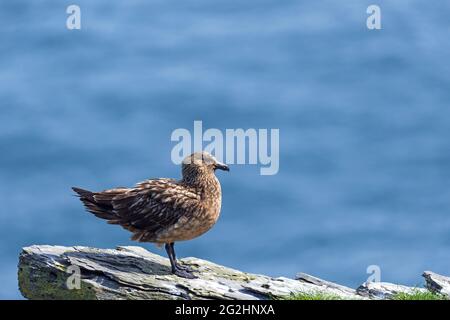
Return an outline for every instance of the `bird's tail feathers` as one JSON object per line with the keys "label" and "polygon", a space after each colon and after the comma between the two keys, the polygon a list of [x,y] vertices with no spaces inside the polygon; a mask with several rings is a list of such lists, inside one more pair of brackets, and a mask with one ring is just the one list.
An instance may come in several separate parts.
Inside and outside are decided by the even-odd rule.
{"label": "bird's tail feathers", "polygon": [[116,217],[112,210],[113,208],[111,202],[106,199],[100,199],[102,200],[97,199],[97,193],[75,187],[72,187],[72,190],[75,192],[82,202],[87,210],[92,213],[96,216],[103,219],[110,220],[114,220]]}

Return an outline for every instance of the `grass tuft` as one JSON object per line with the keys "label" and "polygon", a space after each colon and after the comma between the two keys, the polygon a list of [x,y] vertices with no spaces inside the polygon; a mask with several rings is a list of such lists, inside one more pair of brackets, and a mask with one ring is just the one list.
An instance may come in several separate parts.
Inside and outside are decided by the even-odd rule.
{"label": "grass tuft", "polygon": [[411,293],[399,293],[393,296],[392,299],[395,300],[447,300],[447,299],[444,295],[434,293],[430,291],[425,291],[425,292],[418,290],[413,290],[413,292]]}
{"label": "grass tuft", "polygon": [[[446,296],[428,291],[422,291],[418,289],[414,289],[411,293],[399,293],[395,295],[390,299],[394,300],[449,300]],[[304,293],[300,293],[292,294],[286,297],[280,298],[283,300],[348,300],[337,295],[316,291],[317,292]]]}
{"label": "grass tuft", "polygon": [[344,299],[334,294],[330,294],[321,292],[313,292],[311,293],[303,293],[291,294],[291,295],[284,298],[284,300],[342,300]]}

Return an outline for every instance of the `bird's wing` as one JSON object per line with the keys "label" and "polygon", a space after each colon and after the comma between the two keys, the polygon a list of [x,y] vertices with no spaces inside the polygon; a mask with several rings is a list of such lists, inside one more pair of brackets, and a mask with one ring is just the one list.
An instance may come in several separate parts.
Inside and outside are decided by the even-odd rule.
{"label": "bird's wing", "polygon": [[194,190],[190,189],[173,179],[151,179],[139,183],[133,188],[127,189],[121,188],[108,190],[94,194],[94,200],[101,204],[110,205],[112,215],[108,223],[117,224],[135,233],[133,240],[141,240],[141,238],[150,239],[159,232],[163,231],[177,223],[187,209],[193,209],[200,204],[200,197]]}

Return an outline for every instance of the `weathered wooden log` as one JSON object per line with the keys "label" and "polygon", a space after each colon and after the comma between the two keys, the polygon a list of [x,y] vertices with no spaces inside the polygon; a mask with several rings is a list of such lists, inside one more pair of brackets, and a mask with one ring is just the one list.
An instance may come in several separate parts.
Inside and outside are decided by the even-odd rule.
{"label": "weathered wooden log", "polygon": [[140,247],[119,247],[115,249],[100,249],[85,247],[42,246],[24,247],[19,259],[19,288],[24,297],[30,299],[264,299],[283,298],[293,294],[305,294],[323,293],[335,295],[343,299],[362,299],[354,290],[330,283],[304,274],[297,280],[282,277],[274,278],[268,276],[246,273],[195,258],[187,258],[179,260],[183,265],[187,265],[193,269],[199,279],[184,279],[171,274],[168,259],[150,252]]}
{"label": "weathered wooden log", "polygon": [[436,273],[430,271],[426,271],[422,274],[426,281],[426,286],[430,291],[443,295],[447,297],[450,297],[450,278],[445,276],[440,275]]}

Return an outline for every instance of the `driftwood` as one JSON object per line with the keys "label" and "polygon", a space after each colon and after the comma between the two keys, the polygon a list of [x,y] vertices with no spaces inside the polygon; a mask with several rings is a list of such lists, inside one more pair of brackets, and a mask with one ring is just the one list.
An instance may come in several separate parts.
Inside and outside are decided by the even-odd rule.
{"label": "driftwood", "polygon": [[[193,269],[198,279],[185,279],[170,274],[170,265],[168,259],[139,247],[130,246],[113,249],[101,249],[86,247],[69,247],[41,245],[23,248],[19,258],[19,288],[24,297],[30,299],[180,299],[184,300],[199,299],[236,299],[257,300],[286,298],[293,294],[324,294],[340,299],[391,299],[397,292],[412,293],[416,290],[424,290],[386,283],[365,283],[356,290],[301,273],[294,279],[279,277],[275,278],[267,276],[242,272],[196,258],[181,259],[180,263]],[[429,290],[445,294],[450,293],[450,279],[430,272],[424,272]]]}

